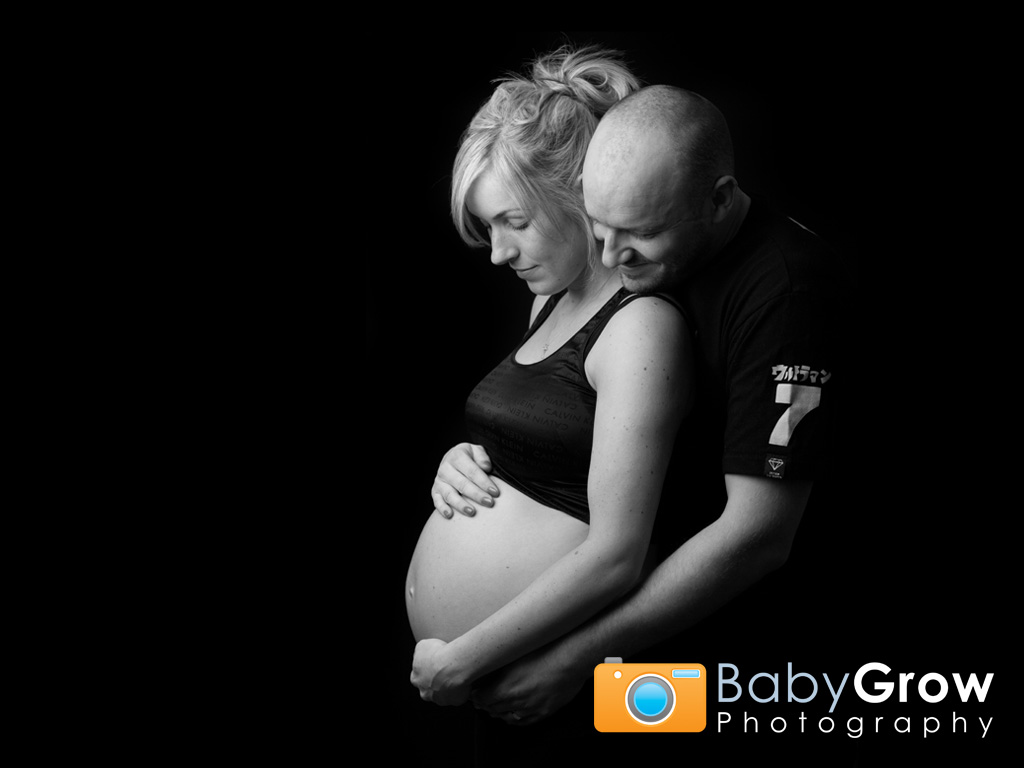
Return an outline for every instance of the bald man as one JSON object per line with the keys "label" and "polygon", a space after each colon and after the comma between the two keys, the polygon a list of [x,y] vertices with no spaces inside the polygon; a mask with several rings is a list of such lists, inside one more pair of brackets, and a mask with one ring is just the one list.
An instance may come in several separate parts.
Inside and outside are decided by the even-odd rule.
{"label": "bald man", "polygon": [[749,208],[750,198],[740,190],[733,175],[733,153],[727,125],[721,113],[708,101],[684,90],[654,85],[613,108],[599,124],[588,149],[582,179],[585,203],[593,221],[595,237],[604,243],[603,262],[609,266],[618,266],[625,286],[635,292],[656,292],[680,287],[687,276],[697,273],[735,236]]}
{"label": "bald man", "polygon": [[[618,267],[624,286],[638,293],[667,292],[683,307],[698,347],[698,424],[684,424],[683,433],[700,443],[688,449],[718,464],[726,501],[705,525],[671,552],[627,598],[557,641],[509,666],[475,694],[476,705],[495,713],[515,711],[523,724],[542,720],[573,698],[606,655],[629,657],[694,625],[786,561],[825,452],[825,433],[833,379],[833,331],[844,284],[837,258],[814,234],[743,192],[734,176],[732,145],[726,121],[713,103],[691,92],[667,86],[651,86],[621,101],[603,117],[589,146],[582,178],[584,198],[606,265]],[[488,502],[487,458],[480,447],[462,444],[445,455],[432,492],[446,501],[448,514]],[[663,503],[658,517],[674,514]]]}

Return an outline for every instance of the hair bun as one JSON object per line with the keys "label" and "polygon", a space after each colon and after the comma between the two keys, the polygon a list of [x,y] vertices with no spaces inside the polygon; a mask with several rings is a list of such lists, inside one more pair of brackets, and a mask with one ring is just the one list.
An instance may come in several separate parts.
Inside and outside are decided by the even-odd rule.
{"label": "hair bun", "polygon": [[533,80],[538,86],[574,99],[599,116],[621,99],[639,87],[638,81],[625,64],[619,52],[592,46],[575,49],[568,46],[562,47],[537,59],[533,66]]}

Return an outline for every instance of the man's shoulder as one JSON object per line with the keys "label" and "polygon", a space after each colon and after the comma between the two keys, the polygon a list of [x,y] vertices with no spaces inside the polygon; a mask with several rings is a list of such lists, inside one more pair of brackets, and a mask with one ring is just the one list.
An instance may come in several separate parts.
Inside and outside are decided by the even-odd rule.
{"label": "man's shoulder", "polygon": [[738,259],[739,271],[765,287],[772,286],[783,291],[831,289],[841,283],[843,278],[843,265],[838,251],[811,229],[796,219],[783,213],[762,200],[752,211],[751,227],[745,241],[746,257]]}

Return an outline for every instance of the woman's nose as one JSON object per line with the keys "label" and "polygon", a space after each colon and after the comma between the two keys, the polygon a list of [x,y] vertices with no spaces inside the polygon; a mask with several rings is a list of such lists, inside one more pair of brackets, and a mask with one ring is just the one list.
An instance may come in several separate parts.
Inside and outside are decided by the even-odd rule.
{"label": "woman's nose", "polygon": [[514,259],[518,254],[518,250],[510,241],[494,232],[492,232],[491,239],[491,248],[492,246],[491,259],[492,263],[496,265],[502,265]]}

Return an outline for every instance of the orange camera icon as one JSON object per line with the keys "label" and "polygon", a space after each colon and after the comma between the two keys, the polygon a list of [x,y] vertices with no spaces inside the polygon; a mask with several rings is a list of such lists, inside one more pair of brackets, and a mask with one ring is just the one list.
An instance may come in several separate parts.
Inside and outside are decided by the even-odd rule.
{"label": "orange camera icon", "polygon": [[695,732],[703,731],[706,726],[706,670],[701,664],[658,664],[624,663],[610,659],[594,668],[594,723],[597,730],[603,732],[633,732],[640,731]]}

